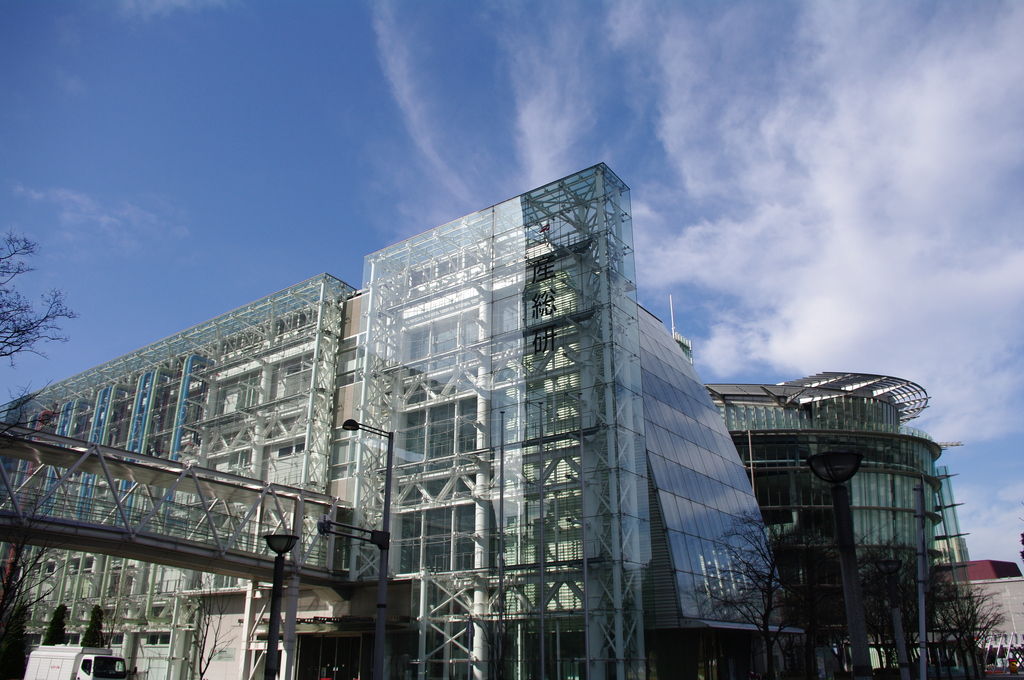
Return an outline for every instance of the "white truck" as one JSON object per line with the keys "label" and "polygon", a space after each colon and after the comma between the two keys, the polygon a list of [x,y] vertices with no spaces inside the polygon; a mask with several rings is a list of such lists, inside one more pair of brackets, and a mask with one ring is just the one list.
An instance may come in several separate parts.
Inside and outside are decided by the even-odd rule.
{"label": "white truck", "polygon": [[124,659],[113,655],[111,648],[101,648],[59,645],[44,645],[38,647],[31,652],[23,680],[123,680],[128,677]]}

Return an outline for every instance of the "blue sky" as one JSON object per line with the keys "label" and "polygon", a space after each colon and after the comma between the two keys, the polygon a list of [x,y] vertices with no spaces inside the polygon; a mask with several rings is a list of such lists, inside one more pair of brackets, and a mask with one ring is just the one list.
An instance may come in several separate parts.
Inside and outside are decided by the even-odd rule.
{"label": "blue sky", "polygon": [[1016,560],[1024,506],[1020,375],[1024,372],[1024,4],[1016,3],[480,2],[260,2],[188,0],[127,0],[98,3],[0,2],[0,220],[41,243],[36,272],[20,282],[26,293],[62,287],[80,317],[66,325],[71,342],[46,346],[47,359],[26,356],[0,374],[0,387],[42,386],[323,271],[359,286],[363,254],[603,160],[631,187],[641,302],[668,322],[668,294],[674,295],[677,327],[695,340],[698,370],[707,382],[773,382],[830,370],[882,373],[917,381],[932,394],[932,405],[915,424],[941,440],[965,442],[942,457],[953,471],[972,558]]}

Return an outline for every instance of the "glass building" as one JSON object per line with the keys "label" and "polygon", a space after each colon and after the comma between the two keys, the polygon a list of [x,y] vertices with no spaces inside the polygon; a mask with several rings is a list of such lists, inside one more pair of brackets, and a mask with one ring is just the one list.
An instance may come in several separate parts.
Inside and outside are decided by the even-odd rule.
{"label": "glass building", "polygon": [[[340,426],[348,417],[394,435],[395,462],[392,492],[386,666],[390,678],[556,678],[739,677],[746,674],[750,625],[716,607],[711,594],[728,589],[729,527],[758,508],[746,472],[724,424],[681,344],[636,301],[629,190],[603,163],[366,256],[362,289],[323,275],[49,387],[11,416],[69,436],[322,492],[338,497],[344,521],[369,528],[381,525],[386,440],[365,431],[349,432]],[[210,646],[202,646],[192,601],[219,598],[225,607],[209,616],[230,624],[229,642],[212,656],[207,679],[249,677],[261,664],[267,629],[258,605],[266,593],[260,583],[183,571],[117,557],[64,554],[49,559],[67,586],[48,596],[32,615],[37,630],[60,601],[74,600],[72,630],[92,602],[101,602],[124,632],[120,651],[152,677],[185,678]],[[337,547],[338,588],[291,588],[288,597],[292,620],[286,625],[284,678],[369,677],[377,549],[356,541]]]}
{"label": "glass building", "polygon": [[[901,558],[912,566],[917,543],[918,494],[921,488],[926,518],[925,541],[933,564],[962,565],[969,559],[957,518],[947,469],[936,464],[945,445],[935,442],[926,432],[907,426],[928,404],[928,395],[920,385],[900,378],[867,374],[830,372],[774,385],[712,384],[706,388],[719,409],[747,471],[767,527],[776,534],[792,536],[778,562],[800,574],[800,580],[825,592],[831,587],[838,599],[838,566],[822,547],[834,542],[834,523],[829,485],[815,477],[806,463],[808,455],[849,449],[863,454],[862,466],[849,482],[856,544],[862,560],[883,553]],[[824,621],[820,644],[831,644],[844,624],[832,617]],[[825,559],[811,566],[806,556],[814,552]]]}

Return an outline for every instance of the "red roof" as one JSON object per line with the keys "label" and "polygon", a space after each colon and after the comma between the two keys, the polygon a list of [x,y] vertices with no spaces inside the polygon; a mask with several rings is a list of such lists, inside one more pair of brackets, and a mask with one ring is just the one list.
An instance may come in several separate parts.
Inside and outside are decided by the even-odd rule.
{"label": "red roof", "polygon": [[969,581],[1004,578],[1019,577],[1023,576],[1017,564],[1012,562],[989,560],[976,560],[968,562],[967,567],[967,576]]}

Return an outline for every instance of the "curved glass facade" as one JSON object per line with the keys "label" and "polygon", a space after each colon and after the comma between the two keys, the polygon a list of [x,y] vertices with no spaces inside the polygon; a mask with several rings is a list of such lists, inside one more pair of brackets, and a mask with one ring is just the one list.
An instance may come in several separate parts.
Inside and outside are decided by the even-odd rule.
{"label": "curved glass facade", "polygon": [[840,644],[845,636],[838,565],[834,551],[835,529],[830,485],[813,475],[806,462],[810,455],[848,449],[864,454],[860,468],[848,483],[856,544],[862,559],[877,559],[882,554],[899,557],[912,564],[918,540],[918,489],[923,488],[926,517],[926,544],[933,561],[964,561],[968,557],[958,530],[946,473],[935,466],[942,448],[927,435],[904,425],[925,407],[928,397],[918,385],[897,378],[856,374],[828,373],[776,385],[707,385],[707,389],[726,420],[734,442],[750,476],[767,530],[780,537],[775,557],[805,629],[803,661],[792,660],[792,670],[815,667],[815,648]]}
{"label": "curved glass facade", "polygon": [[[861,546],[895,545],[909,547],[915,545],[915,488],[923,479],[930,497],[939,501],[931,506],[941,506],[940,481],[935,464],[941,452],[940,446],[916,430],[903,426],[906,413],[903,400],[883,390],[874,395],[870,384],[880,376],[865,376],[863,382],[870,387],[832,388],[827,384],[810,388],[805,385],[811,378],[778,385],[708,385],[708,389],[726,420],[733,440],[753,479],[755,493],[767,524],[779,529],[811,530],[832,537],[831,500],[828,485],[815,477],[806,465],[808,456],[832,450],[855,450],[864,454],[860,470],[850,482],[856,537]],[[929,535],[929,548],[935,548],[933,536],[938,532]],[[941,522],[941,515],[932,515],[932,524]]]}
{"label": "curved glass facade", "polygon": [[734,439],[741,456],[749,465],[752,446],[754,489],[766,523],[778,529],[811,529],[828,537],[832,537],[831,500],[829,485],[815,477],[806,466],[807,456],[834,450],[855,450],[865,454],[861,467],[850,483],[856,537],[859,544],[878,546],[893,544],[910,547],[914,545],[916,504],[914,488],[923,476],[932,494],[938,491],[934,462],[940,448],[929,440],[899,435],[860,434],[847,431],[781,430],[735,431]]}

